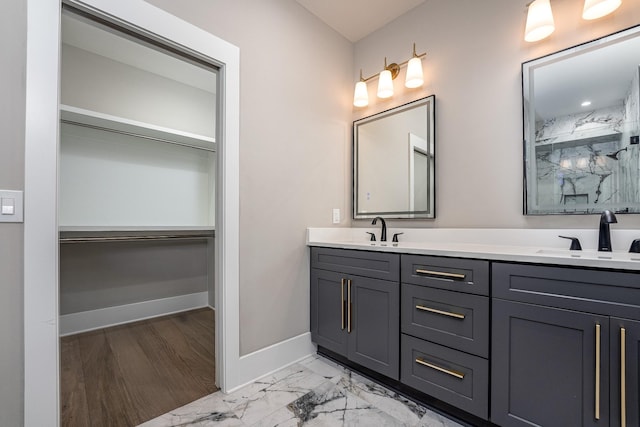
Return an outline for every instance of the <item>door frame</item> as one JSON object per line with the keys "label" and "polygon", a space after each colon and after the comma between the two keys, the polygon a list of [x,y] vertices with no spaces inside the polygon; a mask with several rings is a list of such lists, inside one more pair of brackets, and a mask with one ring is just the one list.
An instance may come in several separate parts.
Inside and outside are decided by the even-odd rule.
{"label": "door frame", "polygon": [[[24,426],[59,426],[59,340],[58,225],[57,210],[58,188],[60,45],[61,0],[27,0],[26,96],[25,127],[24,316]],[[209,58],[219,67],[220,84],[217,138],[218,151],[216,199],[215,281],[216,319],[216,382],[224,393],[240,385],[239,320],[239,48],[141,0],[63,0],[72,5],[101,15],[117,23],[128,25],[164,41],[184,46]]]}

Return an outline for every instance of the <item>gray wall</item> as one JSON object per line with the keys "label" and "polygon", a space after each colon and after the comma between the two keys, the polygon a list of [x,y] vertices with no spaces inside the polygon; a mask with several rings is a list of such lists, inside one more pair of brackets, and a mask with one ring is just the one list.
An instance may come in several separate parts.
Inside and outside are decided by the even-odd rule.
{"label": "gray wall", "polygon": [[[22,0],[4,0],[0,17],[0,94],[0,185],[1,189],[24,190],[24,130],[26,34],[26,2]],[[0,270],[2,277],[0,281],[0,426],[18,426],[22,424],[23,400],[23,230],[22,224],[0,224]]]}
{"label": "gray wall", "polygon": [[[586,21],[581,18],[584,1],[551,1],[557,30],[548,38],[536,43],[526,43],[523,38],[528,0],[428,0],[423,4],[355,44],[353,82],[357,81],[360,67],[367,76],[380,70],[380,63],[385,56],[391,61],[403,61],[410,58],[412,43],[416,41],[418,53],[428,52],[423,62],[426,83],[423,89],[405,89],[400,81],[395,86],[397,93],[389,102],[370,96],[370,106],[363,109],[353,108],[354,119],[365,116],[432,94],[436,94],[436,220],[407,222],[390,221],[390,226],[443,227],[582,228],[596,228],[599,219],[593,215],[523,216],[521,63],[640,23],[640,3],[627,1],[611,15],[594,21]],[[640,228],[640,215],[619,215],[615,228]],[[355,221],[357,226],[369,226],[369,222]]]}
{"label": "gray wall", "polygon": [[209,254],[207,240],[177,240],[175,241],[87,243],[63,244],[60,248],[60,314],[62,315],[151,300],[178,296],[207,291],[209,283],[207,255]]}

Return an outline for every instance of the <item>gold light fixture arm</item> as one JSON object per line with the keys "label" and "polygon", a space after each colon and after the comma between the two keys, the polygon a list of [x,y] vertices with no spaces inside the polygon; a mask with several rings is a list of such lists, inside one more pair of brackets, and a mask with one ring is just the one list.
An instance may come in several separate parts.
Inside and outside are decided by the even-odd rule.
{"label": "gold light fixture arm", "polygon": [[[408,64],[409,60],[415,57],[422,58],[426,57],[427,53],[416,54],[415,43],[413,45],[413,56],[407,60],[400,63],[392,63],[387,66],[387,59],[385,56],[385,62],[384,69],[389,70],[392,74],[392,78],[395,79],[399,73],[400,69]],[[379,72],[370,76],[366,78],[362,78],[362,71],[361,69],[360,77],[360,81],[367,82],[375,78],[379,77]]]}

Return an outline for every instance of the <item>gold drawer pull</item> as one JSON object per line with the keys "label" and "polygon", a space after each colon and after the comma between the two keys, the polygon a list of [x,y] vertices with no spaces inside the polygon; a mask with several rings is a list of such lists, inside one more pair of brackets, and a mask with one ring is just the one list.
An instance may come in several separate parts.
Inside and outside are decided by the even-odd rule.
{"label": "gold drawer pull", "polygon": [[600,373],[600,366],[601,362],[600,357],[601,337],[600,324],[596,324],[595,327],[595,411],[594,418],[599,421],[600,417],[600,380],[601,382]]}
{"label": "gold drawer pull", "polygon": [[347,319],[347,332],[351,334],[352,328],[351,324],[352,318],[352,310],[351,289],[351,279],[347,279],[347,284],[348,292],[347,299],[348,297],[347,312],[348,310]]}
{"label": "gold drawer pull", "polygon": [[344,289],[344,284],[345,280],[343,277],[341,280],[341,330],[345,330],[345,308]]}
{"label": "gold drawer pull", "polygon": [[418,274],[423,274],[442,277],[445,278],[457,279],[461,280],[465,278],[467,276],[464,274],[435,271],[429,270],[417,269],[414,271]]}
{"label": "gold drawer pull", "polygon": [[626,427],[627,423],[626,422],[626,329],[621,327],[620,332],[621,341],[620,344],[621,359],[620,362],[621,367],[620,380],[621,408],[621,427]]}
{"label": "gold drawer pull", "polygon": [[459,379],[463,379],[465,375],[464,373],[459,372],[443,368],[425,361],[419,358],[415,358],[415,362],[419,364],[444,373],[455,377]]}
{"label": "gold drawer pull", "polygon": [[416,305],[416,309],[442,315],[459,319],[464,319],[466,315],[457,313],[444,311],[420,305]]}

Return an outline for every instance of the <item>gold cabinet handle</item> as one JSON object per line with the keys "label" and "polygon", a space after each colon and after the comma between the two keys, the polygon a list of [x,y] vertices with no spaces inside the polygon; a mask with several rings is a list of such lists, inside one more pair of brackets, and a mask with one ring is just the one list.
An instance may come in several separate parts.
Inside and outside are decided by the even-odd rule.
{"label": "gold cabinet handle", "polygon": [[595,419],[598,420],[600,419],[600,370],[600,353],[601,341],[600,337],[601,333],[599,324],[596,324],[595,327],[595,389]]}
{"label": "gold cabinet handle", "polygon": [[620,338],[621,336],[620,347],[621,357],[620,362],[621,368],[620,379],[621,411],[621,427],[626,427],[626,329],[621,327],[620,332]]}
{"label": "gold cabinet handle", "polygon": [[445,278],[463,280],[466,276],[465,274],[436,271],[419,269],[417,269],[414,271],[418,274],[422,274],[441,277]]}
{"label": "gold cabinet handle", "polygon": [[430,368],[446,374],[450,375],[459,379],[464,379],[465,374],[463,373],[447,369],[425,361],[419,358],[415,358],[415,362],[419,364]]}
{"label": "gold cabinet handle", "polygon": [[466,315],[457,313],[440,310],[420,305],[416,305],[415,308],[419,310],[437,314],[441,315],[455,318],[460,319],[464,319]]}
{"label": "gold cabinet handle", "polygon": [[351,334],[351,320],[352,312],[351,291],[351,280],[347,279],[348,294],[347,298],[348,298],[347,308],[348,306],[347,325],[347,332]]}
{"label": "gold cabinet handle", "polygon": [[345,280],[343,277],[341,280],[341,298],[340,302],[341,308],[341,330],[345,330],[345,310],[344,289],[344,284]]}

